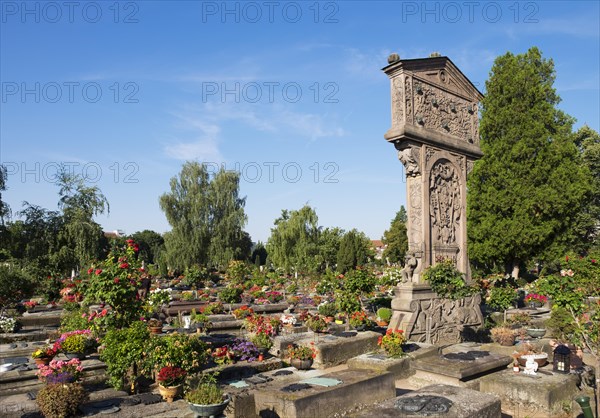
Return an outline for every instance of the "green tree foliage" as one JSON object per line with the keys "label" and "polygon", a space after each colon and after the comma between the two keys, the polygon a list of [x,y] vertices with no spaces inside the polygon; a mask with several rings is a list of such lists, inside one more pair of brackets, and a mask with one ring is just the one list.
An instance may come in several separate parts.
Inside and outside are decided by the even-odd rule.
{"label": "green tree foliage", "polygon": [[382,241],[388,246],[385,248],[382,256],[384,260],[389,260],[390,263],[399,263],[404,265],[405,255],[408,250],[408,243],[407,228],[406,224],[407,220],[407,215],[405,207],[401,206],[395,217],[392,221],[389,229],[385,231]]}
{"label": "green tree foliage", "polygon": [[138,232],[136,232],[130,236],[139,246],[139,258],[149,264],[153,264],[157,262],[160,254],[164,249],[164,240],[163,236],[156,232],[151,230],[145,230]]}
{"label": "green tree foliage", "polygon": [[538,257],[568,230],[590,192],[590,172],[583,166],[571,132],[573,119],[555,107],[560,100],[553,87],[555,74],[553,61],[542,58],[540,51],[535,47],[521,55],[506,54],[496,59],[486,86],[487,93],[482,102],[480,131],[483,158],[476,163],[468,181],[468,218],[469,254],[474,263],[492,267],[496,264],[514,277],[518,276],[519,266],[534,258]]}
{"label": "green tree foliage", "polygon": [[321,231],[319,238],[319,260],[321,263],[321,269],[326,270],[334,267],[337,263],[337,258],[340,247],[341,240],[344,235],[343,229],[336,227],[332,228],[326,228]]}
{"label": "green tree foliage", "polygon": [[251,257],[251,261],[255,262],[255,264],[259,266],[261,265],[265,265],[266,263],[268,254],[266,249],[264,245],[260,240],[254,247],[252,251]]}
{"label": "green tree foliage", "polygon": [[194,264],[209,265],[224,268],[231,259],[243,260],[248,257],[251,245],[250,236],[243,231],[247,218],[244,212],[245,198],[239,198],[239,173],[229,172],[222,169],[211,178],[206,166],[197,162],[185,162],[178,177],[173,177],[170,182],[171,191],[160,196],[160,205],[173,229],[165,235],[166,258],[171,268],[183,269]]}
{"label": "green tree foliage", "polygon": [[316,269],[318,265],[318,261],[316,257],[319,253],[319,243],[320,229],[318,225],[318,218],[314,209],[306,205],[298,210],[282,210],[281,216],[274,221],[275,226],[271,230],[271,235],[268,240],[266,247],[270,261],[276,266],[290,272],[294,269],[298,271],[312,271]]}
{"label": "green tree foliage", "polygon": [[344,273],[359,266],[361,266],[368,262],[369,258],[373,256],[373,251],[371,248],[371,242],[365,234],[354,229],[350,230],[341,239],[339,249],[337,256],[337,271]]}
{"label": "green tree foliage", "polygon": [[109,211],[109,204],[106,198],[97,186],[88,186],[82,176],[70,173],[64,168],[58,173],[57,182],[59,189],[59,208],[62,209],[64,221],[63,236],[68,241],[68,247],[72,250],[78,266],[82,267],[90,261],[101,257],[103,250],[104,236],[101,226],[94,221],[93,217]]}
{"label": "green tree foliage", "polygon": [[24,272],[18,267],[2,263],[0,266],[0,313],[6,308],[11,307],[22,299],[27,298],[32,296],[34,288],[33,280]]}
{"label": "green tree foliage", "polygon": [[0,164],[0,227],[4,226],[5,221],[10,214],[10,209],[9,205],[2,200],[2,194],[1,192],[6,190],[6,186],[7,172],[6,167]]}

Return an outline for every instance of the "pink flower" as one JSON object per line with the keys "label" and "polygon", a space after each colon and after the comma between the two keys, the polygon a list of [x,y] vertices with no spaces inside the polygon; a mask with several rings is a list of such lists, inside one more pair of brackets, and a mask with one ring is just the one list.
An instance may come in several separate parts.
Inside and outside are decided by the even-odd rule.
{"label": "pink flower", "polygon": [[93,270],[92,268],[89,268],[87,271],[88,274],[91,274]]}
{"label": "pink flower", "polygon": [[100,275],[102,272],[102,270],[100,269],[96,269],[95,272],[96,275]]}
{"label": "pink flower", "polygon": [[114,278],[114,280],[113,280],[115,284],[118,284],[120,280],[119,278]]}

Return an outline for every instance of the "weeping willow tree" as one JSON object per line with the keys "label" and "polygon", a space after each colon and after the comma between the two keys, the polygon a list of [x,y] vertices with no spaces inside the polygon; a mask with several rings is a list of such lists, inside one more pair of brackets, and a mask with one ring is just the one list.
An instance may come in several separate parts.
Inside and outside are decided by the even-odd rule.
{"label": "weeping willow tree", "polygon": [[181,270],[197,264],[223,268],[232,260],[243,260],[249,256],[251,245],[250,237],[243,229],[247,221],[244,210],[245,197],[239,197],[239,173],[221,170],[211,177],[206,166],[197,162],[186,162],[178,176],[170,180],[171,191],[162,195],[159,200],[160,206],[172,228],[165,236],[165,260],[171,268]]}

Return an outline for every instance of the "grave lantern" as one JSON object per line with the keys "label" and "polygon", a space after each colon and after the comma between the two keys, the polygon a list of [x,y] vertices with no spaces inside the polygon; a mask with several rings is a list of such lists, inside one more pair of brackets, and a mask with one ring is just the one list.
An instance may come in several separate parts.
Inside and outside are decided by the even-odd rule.
{"label": "grave lantern", "polygon": [[553,368],[553,372],[564,373],[570,373],[570,360],[571,350],[565,345],[560,344],[554,349]]}

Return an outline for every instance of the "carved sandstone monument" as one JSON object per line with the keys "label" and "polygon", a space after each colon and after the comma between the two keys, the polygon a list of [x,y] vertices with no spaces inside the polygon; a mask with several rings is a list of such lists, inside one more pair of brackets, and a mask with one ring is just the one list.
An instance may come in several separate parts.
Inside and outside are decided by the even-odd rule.
{"label": "carved sandstone monument", "polygon": [[401,281],[392,304],[394,312],[390,325],[392,329],[403,329],[413,341],[436,343],[450,343],[459,341],[465,329],[479,327],[482,323],[479,295],[457,300],[440,299],[422,279],[422,272],[427,267],[449,258],[470,282],[469,260],[467,255],[466,214],[466,180],[475,160],[483,156],[479,147],[478,103],[483,96],[448,58],[433,54],[430,58],[401,60],[396,53],[388,58],[389,65],[382,69],[391,80],[392,127],[383,136],[398,150],[398,157],[404,166],[407,182],[407,224],[409,247]]}

